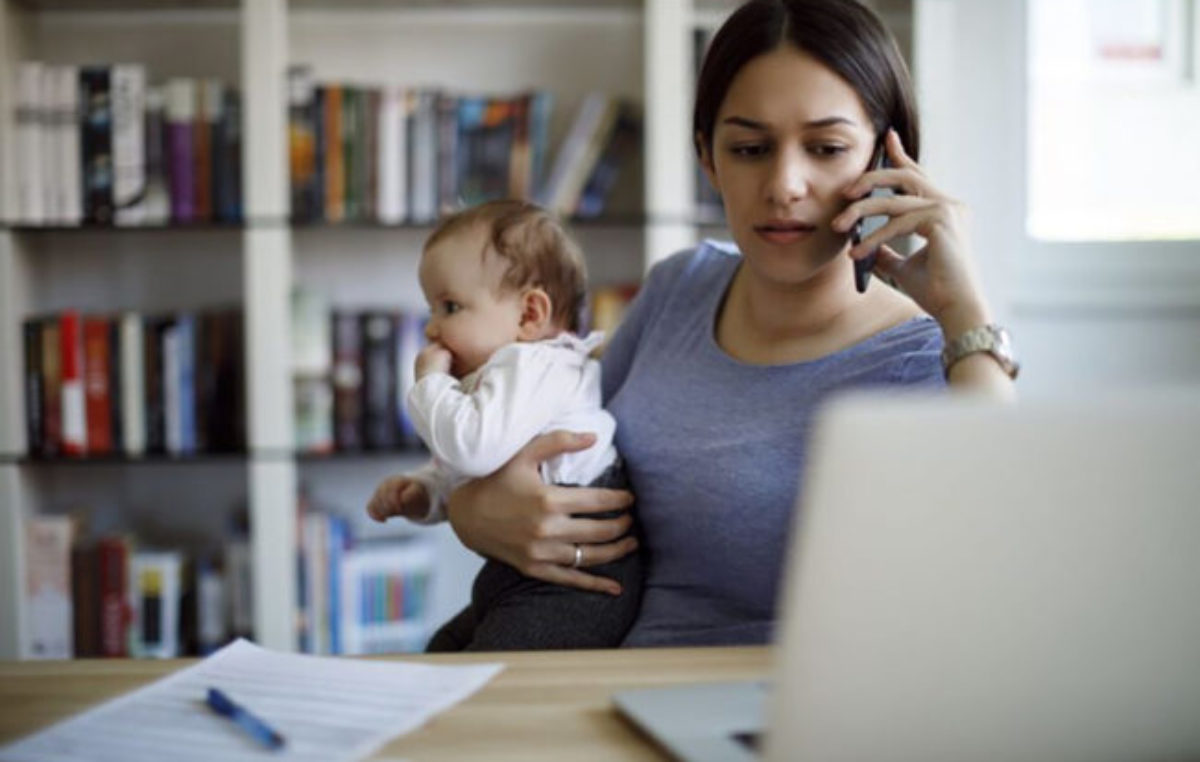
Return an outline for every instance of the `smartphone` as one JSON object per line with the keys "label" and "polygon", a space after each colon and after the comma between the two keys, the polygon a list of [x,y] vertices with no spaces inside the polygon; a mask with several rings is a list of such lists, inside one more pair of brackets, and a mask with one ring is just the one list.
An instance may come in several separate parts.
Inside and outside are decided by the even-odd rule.
{"label": "smartphone", "polygon": [[[862,218],[855,224],[851,232],[852,245],[856,245],[886,224],[890,218],[886,215],[875,215]],[[877,250],[872,250],[867,256],[854,262],[855,272],[855,286],[858,293],[865,293],[873,269],[877,258]],[[870,171],[887,168],[889,165],[883,143],[881,138],[871,163]],[[863,198],[876,198],[895,196],[893,189],[877,187]]]}

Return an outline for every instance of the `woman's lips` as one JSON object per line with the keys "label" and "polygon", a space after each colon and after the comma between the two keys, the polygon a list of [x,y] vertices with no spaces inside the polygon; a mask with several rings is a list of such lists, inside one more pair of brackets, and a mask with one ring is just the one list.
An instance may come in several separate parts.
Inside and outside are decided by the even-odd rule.
{"label": "woman's lips", "polygon": [[799,222],[781,221],[755,226],[756,233],[765,240],[773,244],[782,245],[794,243],[812,234],[816,230],[815,226]]}

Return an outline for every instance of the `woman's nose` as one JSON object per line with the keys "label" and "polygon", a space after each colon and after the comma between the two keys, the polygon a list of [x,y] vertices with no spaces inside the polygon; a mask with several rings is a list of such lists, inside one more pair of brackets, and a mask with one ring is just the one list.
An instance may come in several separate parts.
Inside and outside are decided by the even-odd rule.
{"label": "woman's nose", "polygon": [[801,151],[794,149],[785,149],[777,152],[775,159],[772,163],[768,186],[768,201],[775,206],[788,206],[804,198],[808,192],[807,166]]}

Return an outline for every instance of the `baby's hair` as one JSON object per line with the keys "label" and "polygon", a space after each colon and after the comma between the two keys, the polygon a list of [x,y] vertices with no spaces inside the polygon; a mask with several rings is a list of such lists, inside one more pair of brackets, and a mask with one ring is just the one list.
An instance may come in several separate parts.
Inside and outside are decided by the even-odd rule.
{"label": "baby's hair", "polygon": [[553,323],[575,333],[579,330],[581,312],[586,298],[586,268],[581,250],[557,219],[543,208],[523,200],[506,199],[486,202],[460,211],[443,218],[425,243],[426,251],[448,235],[479,225],[487,226],[489,244],[480,255],[485,258],[489,248],[508,263],[501,284],[503,288],[517,290],[529,287],[541,287],[551,299]]}

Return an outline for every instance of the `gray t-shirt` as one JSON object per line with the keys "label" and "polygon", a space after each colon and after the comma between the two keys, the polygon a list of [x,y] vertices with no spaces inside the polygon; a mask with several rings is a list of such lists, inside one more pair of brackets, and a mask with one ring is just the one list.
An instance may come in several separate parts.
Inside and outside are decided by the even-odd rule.
{"label": "gray t-shirt", "polygon": [[626,646],[745,644],[765,643],[771,638],[778,588],[809,426],[816,409],[832,392],[873,387],[944,386],[939,356],[943,344],[938,324],[928,317],[911,320],[837,353],[811,361],[779,366],[754,366],[733,359],[717,345],[714,334],[717,310],[741,259],[733,245],[707,242],[656,265],[602,358],[605,407],[617,418],[616,444],[624,459],[636,498],[647,568],[642,611],[625,642]]}

